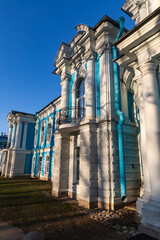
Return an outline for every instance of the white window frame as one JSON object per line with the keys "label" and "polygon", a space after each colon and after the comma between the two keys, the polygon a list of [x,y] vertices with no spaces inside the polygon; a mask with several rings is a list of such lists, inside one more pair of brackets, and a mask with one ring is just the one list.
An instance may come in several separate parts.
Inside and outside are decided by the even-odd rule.
{"label": "white window frame", "polygon": [[[42,168],[43,158],[41,154],[39,157],[38,171],[40,174],[42,172]],[[41,161],[40,160],[41,157]],[[39,163],[41,162],[41,164]]]}
{"label": "white window frame", "polygon": [[45,175],[48,175],[49,173],[50,160],[50,156],[51,155],[47,154],[45,160]]}
{"label": "white window frame", "polygon": [[[77,110],[78,108],[77,114],[79,114],[79,102],[84,100],[85,102],[85,106],[83,106],[84,110],[86,105],[86,100],[85,93],[86,95],[85,82],[85,78],[81,78],[83,77],[79,78],[78,83],[77,81],[76,95],[76,104]],[[83,94],[80,98],[78,95],[80,94],[78,93],[79,87],[82,81],[84,81],[84,87],[85,91],[84,96]],[[81,115],[82,119],[81,119],[82,121],[85,117],[85,113],[82,114],[81,112]]]}
{"label": "white window frame", "polygon": [[38,129],[38,124],[36,124],[35,131],[34,144],[35,147],[37,143]]}
{"label": "white window frame", "polygon": [[[45,121],[42,121],[41,124],[41,128],[40,141],[40,142],[41,147],[44,143],[45,133]],[[43,142],[42,139],[42,126],[44,129],[43,138]]]}
{"label": "white window frame", "polygon": [[[47,131],[46,142],[48,144],[50,144],[52,139],[53,125],[53,118],[49,117],[48,119],[47,126]],[[50,123],[51,127],[50,139],[47,139],[48,137],[48,126]]]}
{"label": "white window frame", "polygon": [[[75,147],[74,150],[74,184],[78,184],[77,185],[79,184],[80,174],[80,147]],[[77,158],[76,154],[77,156],[77,148],[79,152],[79,156]]]}

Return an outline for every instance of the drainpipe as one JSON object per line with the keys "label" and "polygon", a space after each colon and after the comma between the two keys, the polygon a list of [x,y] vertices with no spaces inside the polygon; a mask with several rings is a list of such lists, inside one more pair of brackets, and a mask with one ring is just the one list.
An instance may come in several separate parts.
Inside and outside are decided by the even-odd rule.
{"label": "drainpipe", "polygon": [[[120,88],[119,71],[119,67],[117,63],[115,62],[113,62],[114,75],[114,79],[115,97],[115,103],[116,113],[117,113],[119,117],[119,121],[117,125],[118,135],[119,156],[120,174],[120,179],[121,193],[121,197],[122,201],[127,201],[126,188],[125,169],[124,153],[123,140],[123,131],[122,127],[124,122],[124,115],[122,111],[120,109]],[[120,30],[115,41],[116,41],[123,35],[124,31],[124,24],[125,20],[124,17],[120,17],[117,21],[120,27]],[[112,47],[113,53],[113,60],[117,58],[118,56],[118,51],[116,47],[114,46]]]}

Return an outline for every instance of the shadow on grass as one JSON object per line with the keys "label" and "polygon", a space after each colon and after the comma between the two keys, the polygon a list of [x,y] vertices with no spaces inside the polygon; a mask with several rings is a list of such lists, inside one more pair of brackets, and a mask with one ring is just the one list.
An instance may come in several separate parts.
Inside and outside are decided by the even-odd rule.
{"label": "shadow on grass", "polygon": [[11,195],[20,194],[24,194],[38,192],[47,192],[51,190],[50,188],[46,189],[36,190],[28,191],[24,191],[14,192],[10,192],[0,193],[0,197],[2,195]]}
{"label": "shadow on grass", "polygon": [[19,228],[20,227],[25,227],[23,226],[27,227],[32,226],[38,222],[38,224],[47,224],[51,222],[60,222],[62,221],[75,219],[81,217],[85,215],[81,213],[79,213],[72,215],[69,216],[67,212],[65,216],[65,214],[63,214],[60,216],[50,217],[52,216],[45,216],[46,219],[38,217],[37,219],[24,221],[23,223],[18,223]]}

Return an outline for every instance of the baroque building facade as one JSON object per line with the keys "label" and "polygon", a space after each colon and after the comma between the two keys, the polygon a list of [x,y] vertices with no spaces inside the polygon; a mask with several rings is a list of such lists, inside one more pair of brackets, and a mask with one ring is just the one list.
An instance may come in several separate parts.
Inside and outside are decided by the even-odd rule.
{"label": "baroque building facade", "polygon": [[25,176],[30,176],[31,174],[32,161],[33,151],[34,131],[35,127],[35,116],[32,114],[25,113],[16,111],[13,111],[7,115],[7,120],[9,123],[9,130],[7,148],[3,149],[1,152],[1,175],[6,177]]}
{"label": "baroque building facade", "polygon": [[34,115],[14,111],[6,118],[10,123],[10,129],[8,139],[8,148],[0,151],[1,156],[1,171],[3,176],[30,176],[52,181],[52,194],[57,197],[68,196],[77,200],[79,205],[89,208],[96,207],[113,210],[121,204],[137,201],[137,212],[143,216],[140,227],[141,231],[160,239],[160,151],[160,61],[160,5],[159,0],[127,0],[122,8],[135,22],[135,27],[128,32],[124,27],[124,18],[120,18],[116,21],[105,15],[93,28],[83,24],[76,25],[77,33],[69,44],[62,43],[59,49],[54,63],[55,69],[53,73],[61,77],[61,96],[54,100]]}

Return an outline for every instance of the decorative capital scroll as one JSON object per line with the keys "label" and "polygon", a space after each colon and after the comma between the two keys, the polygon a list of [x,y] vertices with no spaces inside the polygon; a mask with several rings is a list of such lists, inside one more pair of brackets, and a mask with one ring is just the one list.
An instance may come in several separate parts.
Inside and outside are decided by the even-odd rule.
{"label": "decorative capital scroll", "polygon": [[97,49],[97,53],[101,56],[105,51],[109,51],[111,54],[112,48],[110,43],[104,43]]}

